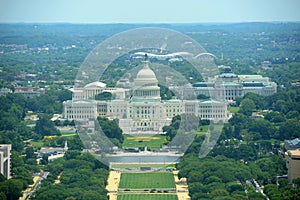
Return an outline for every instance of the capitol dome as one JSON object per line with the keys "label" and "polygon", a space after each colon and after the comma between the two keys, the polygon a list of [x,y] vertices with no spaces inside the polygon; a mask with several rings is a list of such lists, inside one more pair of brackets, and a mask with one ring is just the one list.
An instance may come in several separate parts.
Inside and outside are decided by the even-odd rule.
{"label": "capitol dome", "polygon": [[145,67],[139,71],[136,78],[139,79],[152,79],[157,80],[156,77],[155,73],[148,67]]}
{"label": "capitol dome", "polygon": [[152,84],[156,85],[158,82],[158,81],[154,72],[149,67],[148,61],[145,61],[144,66],[137,74],[135,81],[135,84],[138,85],[145,85]]}
{"label": "capitol dome", "polygon": [[137,101],[160,101],[161,97],[160,96],[160,88],[158,85],[158,81],[154,72],[149,68],[149,64],[147,60],[145,60],[144,63],[144,67],[138,72],[136,77],[134,80],[134,84],[135,86],[132,98],[132,100]]}

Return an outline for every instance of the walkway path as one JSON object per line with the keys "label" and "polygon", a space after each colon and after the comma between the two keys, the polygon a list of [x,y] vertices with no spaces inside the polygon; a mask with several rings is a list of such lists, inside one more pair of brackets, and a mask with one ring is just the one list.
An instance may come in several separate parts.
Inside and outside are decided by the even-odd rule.
{"label": "walkway path", "polygon": [[176,187],[177,194],[178,196],[178,200],[189,200],[190,198],[189,196],[188,187],[187,183],[186,178],[181,178],[179,181],[178,175],[178,171],[173,171]]}
{"label": "walkway path", "polygon": [[106,188],[108,192],[109,200],[117,200],[117,196],[119,183],[120,182],[121,172],[117,171],[110,171],[108,179],[108,186],[107,184]]}

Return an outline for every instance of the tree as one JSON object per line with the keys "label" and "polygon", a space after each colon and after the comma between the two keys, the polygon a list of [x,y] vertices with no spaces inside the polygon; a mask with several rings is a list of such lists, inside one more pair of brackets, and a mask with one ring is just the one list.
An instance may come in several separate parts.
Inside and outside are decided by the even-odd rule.
{"label": "tree", "polygon": [[164,126],[163,128],[163,132],[166,132],[166,135],[169,139],[169,141],[173,139],[176,135],[181,123],[181,116],[179,115],[173,117],[170,125],[168,126]]}
{"label": "tree", "polygon": [[299,112],[294,110],[295,111],[291,111],[286,114],[286,117],[287,119],[291,119],[295,118],[300,119],[300,115]]}
{"label": "tree", "polygon": [[300,178],[295,178],[297,179],[294,179],[291,181],[299,187],[300,187]]}
{"label": "tree", "polygon": [[[28,169],[27,170],[28,166],[25,165],[23,166],[14,167],[12,170],[13,178],[21,181],[23,185],[23,188],[26,188],[28,185],[33,183],[32,177],[32,173],[36,171],[31,167]],[[29,171],[30,170],[32,171]]]}
{"label": "tree", "polygon": [[36,124],[35,129],[36,133],[40,135],[41,137],[54,135],[58,135],[60,134],[58,130],[55,127],[54,121],[53,123],[48,116],[44,115],[40,115],[39,118],[39,119]]}
{"label": "tree", "polygon": [[265,115],[265,119],[271,122],[277,123],[284,122],[285,120],[284,116],[282,116],[284,115],[278,112],[273,112],[275,111],[271,112],[270,112]]}
{"label": "tree", "polygon": [[76,150],[70,150],[66,152],[64,156],[67,160],[74,159],[78,156],[80,155],[80,151]]}
{"label": "tree", "polygon": [[58,100],[62,102],[68,100],[72,99],[72,93],[71,91],[66,89],[61,89],[63,90],[57,90],[53,93],[55,93],[54,96],[55,94],[58,98]]}
{"label": "tree", "polygon": [[298,120],[296,119],[291,119],[286,121],[281,125],[279,129],[279,133],[280,139],[284,140],[285,139],[293,139],[297,137],[300,137],[300,125]]}
{"label": "tree", "polygon": [[[23,185],[21,181],[14,179],[10,179],[4,182],[4,183],[6,186],[7,187],[6,196],[8,200],[18,200],[21,195],[22,197],[22,191]],[[4,192],[3,190],[2,192]]]}
{"label": "tree", "polygon": [[[45,166],[45,170],[50,172],[47,178],[43,182],[40,189],[36,193],[35,200],[66,199],[92,199],[107,200],[106,192],[105,188],[108,175],[108,170],[104,168],[104,164],[98,164],[100,163],[94,156],[89,153],[83,153],[82,155],[80,151],[68,150],[65,155],[65,158],[57,159]],[[60,185],[53,184],[59,174],[60,174]]]}
{"label": "tree", "polygon": [[103,100],[103,101],[107,100],[111,100],[113,96],[112,93],[108,92],[103,92],[95,96],[95,100]]}
{"label": "tree", "polygon": [[227,187],[227,191],[231,193],[238,191],[244,191],[244,189],[242,185],[240,184],[235,183],[237,182],[230,182],[232,183],[228,183],[226,187]]}
{"label": "tree", "polygon": [[26,153],[26,159],[33,158],[35,157],[34,152],[34,148],[32,147],[27,147],[25,151]]}
{"label": "tree", "polygon": [[240,109],[239,112],[245,115],[250,116],[251,116],[252,112],[256,109],[255,103],[250,99],[246,98],[242,100],[240,105]]}
{"label": "tree", "polygon": [[93,200],[97,199],[100,200],[106,200],[107,198],[102,195],[98,193],[94,193],[96,192],[94,191],[89,190],[91,191],[86,191],[79,197],[80,199],[89,200]]}
{"label": "tree", "polygon": [[283,188],[287,186],[289,182],[289,180],[287,179],[279,179],[278,181],[280,189],[281,188]]}
{"label": "tree", "polygon": [[249,92],[250,93],[246,93],[244,97],[243,98],[243,99],[247,98],[253,101],[256,107],[256,109],[265,109],[266,107],[267,102],[265,100],[264,96],[261,96],[257,94]]}
{"label": "tree", "polygon": [[270,122],[264,119],[256,119],[249,127],[249,131],[259,133],[259,134],[261,137],[261,139],[265,139],[263,140],[269,139],[275,135],[276,129]]}
{"label": "tree", "polygon": [[4,192],[0,192],[0,200],[6,200],[6,196]]}
{"label": "tree", "polygon": [[289,110],[289,104],[292,103],[285,100],[277,100],[274,104],[273,102],[272,108],[274,111],[278,111],[278,112],[286,114]]}
{"label": "tree", "polygon": [[120,129],[116,120],[109,120],[106,118],[99,117],[97,118],[101,128],[105,135],[109,138],[113,138],[117,139],[120,143],[122,143],[124,139],[122,129]]}
{"label": "tree", "polygon": [[214,198],[215,197],[224,197],[229,195],[229,193],[224,189],[217,189],[213,190],[210,194],[210,196]]}
{"label": "tree", "polygon": [[33,167],[33,165],[37,165],[37,161],[36,158],[30,158],[26,160],[25,163]]}
{"label": "tree", "polygon": [[173,92],[170,90],[169,89],[169,88],[163,85],[159,85],[161,84],[157,85],[160,87],[160,95],[162,100],[168,100],[172,98],[174,96],[175,96]]}
{"label": "tree", "polygon": [[208,99],[211,98],[207,96],[202,94],[198,94],[200,95],[197,95],[197,99],[204,100],[204,99]]}
{"label": "tree", "polygon": [[43,154],[42,158],[40,162],[43,166],[44,165],[48,164],[48,154]]}

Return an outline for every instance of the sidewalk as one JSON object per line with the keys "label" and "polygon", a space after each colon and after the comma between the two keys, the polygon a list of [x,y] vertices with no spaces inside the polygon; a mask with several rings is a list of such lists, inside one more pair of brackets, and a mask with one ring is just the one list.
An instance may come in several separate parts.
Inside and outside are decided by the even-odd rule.
{"label": "sidewalk", "polygon": [[181,178],[179,181],[178,176],[178,171],[173,171],[176,187],[177,194],[178,198],[178,200],[190,200],[188,189],[188,184],[187,186],[186,178]]}
{"label": "sidewalk", "polygon": [[110,171],[108,179],[108,186],[107,184],[106,189],[108,192],[109,200],[117,200],[117,195],[119,183],[120,182],[121,172],[117,171]]}

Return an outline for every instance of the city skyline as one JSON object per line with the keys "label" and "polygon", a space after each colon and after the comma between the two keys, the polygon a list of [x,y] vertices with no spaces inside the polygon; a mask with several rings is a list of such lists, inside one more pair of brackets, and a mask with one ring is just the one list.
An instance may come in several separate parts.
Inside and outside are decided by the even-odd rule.
{"label": "city skyline", "polygon": [[231,0],[225,1],[221,0],[203,1],[169,1],[171,0],[161,1],[155,0],[142,2],[137,0],[123,1],[111,0],[113,1],[106,1],[88,0],[84,2],[77,0],[70,1],[70,0],[39,1],[35,0],[20,1],[14,0],[0,0],[0,23],[56,23],[66,22],[73,23],[206,23],[229,22],[247,22],[270,21],[300,21],[300,16],[298,9],[300,6],[300,2],[296,0],[276,0],[272,1],[268,0],[264,1],[252,0],[254,1],[246,0],[242,1],[236,0]]}

